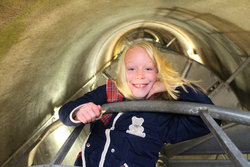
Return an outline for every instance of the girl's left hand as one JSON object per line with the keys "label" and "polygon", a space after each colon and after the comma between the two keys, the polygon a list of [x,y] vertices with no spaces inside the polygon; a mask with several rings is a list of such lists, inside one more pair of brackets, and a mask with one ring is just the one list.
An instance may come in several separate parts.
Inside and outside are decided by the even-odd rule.
{"label": "girl's left hand", "polygon": [[156,81],[149,92],[146,98],[146,99],[150,99],[153,95],[159,93],[167,91],[166,90],[164,83],[160,81]]}

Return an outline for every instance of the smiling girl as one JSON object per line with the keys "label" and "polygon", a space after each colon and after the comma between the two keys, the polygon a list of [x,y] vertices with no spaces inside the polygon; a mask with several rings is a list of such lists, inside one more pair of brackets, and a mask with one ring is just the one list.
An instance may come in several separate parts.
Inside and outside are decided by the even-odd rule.
{"label": "smiling girl", "polygon": [[198,137],[209,133],[208,129],[199,117],[186,115],[174,114],[151,113],[137,112],[110,114],[103,115],[101,119],[96,120],[101,114],[102,104],[128,100],[149,99],[155,99],[174,100],[212,104],[211,100],[195,86],[188,81],[180,77],[178,73],[171,68],[170,63],[166,61],[154,45],[148,42],[136,42],[126,47],[120,58],[118,65],[118,75],[115,81],[109,79],[105,85],[101,86],[77,99],[64,105],[59,112],[60,120],[65,124],[71,126],[77,126],[81,124],[91,123],[90,134],[87,138],[82,150],[82,159],[78,159],[75,164],[80,166],[93,167],[155,167],[158,158],[159,152],[164,143],[174,143]]}

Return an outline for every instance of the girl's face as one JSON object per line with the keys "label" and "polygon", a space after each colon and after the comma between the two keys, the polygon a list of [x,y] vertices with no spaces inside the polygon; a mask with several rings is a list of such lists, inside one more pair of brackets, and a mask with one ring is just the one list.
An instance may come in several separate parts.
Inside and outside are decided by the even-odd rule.
{"label": "girl's face", "polygon": [[133,95],[137,98],[142,98],[146,97],[149,92],[156,81],[157,79],[157,69],[154,63],[144,48],[140,47],[137,46],[128,50],[126,54],[125,59],[126,77],[128,85]]}

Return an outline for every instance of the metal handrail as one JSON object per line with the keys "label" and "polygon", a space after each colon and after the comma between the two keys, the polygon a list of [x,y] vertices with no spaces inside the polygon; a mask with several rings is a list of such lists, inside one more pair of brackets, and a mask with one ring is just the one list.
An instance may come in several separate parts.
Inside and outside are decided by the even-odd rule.
{"label": "metal handrail", "polygon": [[[233,122],[242,124],[246,125],[250,125],[250,112],[239,110],[223,107],[207,104],[189,102],[171,101],[140,100],[138,101],[130,101],[111,103],[106,104],[102,105],[102,109],[107,113],[128,112],[151,112],[170,113],[192,115],[201,116],[209,127],[212,132],[214,131],[215,133],[214,135],[220,138],[223,130],[219,126],[213,129],[214,123],[211,123],[211,118],[214,122],[213,118]],[[70,135],[67,140],[62,147],[56,157],[49,165],[45,165],[41,166],[41,164],[35,167],[67,167],[59,165],[62,161],[67,153],[68,153],[69,149],[73,144],[80,132],[81,131],[77,130],[79,132],[71,132],[77,134],[73,135]],[[232,148],[225,146],[225,151],[230,154],[232,162],[236,164],[237,166],[246,167],[250,166],[250,165],[246,158],[244,159],[242,154],[239,151],[236,146]],[[231,141],[224,132],[222,139],[227,138],[227,142],[231,145]],[[220,132],[217,135],[218,128]],[[205,110],[205,116],[203,115]],[[64,149],[65,146],[68,149]],[[236,157],[240,155],[240,158]],[[61,159],[58,161],[55,159]],[[225,145],[225,143],[221,144]],[[206,120],[209,119],[209,121]],[[234,153],[237,152],[237,154]]]}
{"label": "metal handrail", "polygon": [[106,113],[126,112],[132,112],[130,111],[139,112],[153,112],[168,113],[179,114],[194,115],[199,116],[199,110],[208,110],[210,115],[214,118],[217,119],[233,122],[250,126],[250,112],[234,109],[229,108],[225,107],[217,106],[210,104],[206,104],[190,102],[173,101],[155,100],[141,100],[137,101],[128,101],[112,103],[109,103],[102,105],[102,109],[106,111]]}

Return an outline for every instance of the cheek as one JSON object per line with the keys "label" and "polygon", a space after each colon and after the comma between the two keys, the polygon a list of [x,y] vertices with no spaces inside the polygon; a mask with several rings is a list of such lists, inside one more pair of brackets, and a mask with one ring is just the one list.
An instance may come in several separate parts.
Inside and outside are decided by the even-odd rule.
{"label": "cheek", "polygon": [[157,81],[157,73],[152,73],[149,77],[153,83],[154,82]]}
{"label": "cheek", "polygon": [[129,75],[130,74],[126,73],[126,81],[129,81]]}
{"label": "cheek", "polygon": [[126,74],[126,80],[129,81],[132,79],[133,79],[133,74],[128,72]]}

